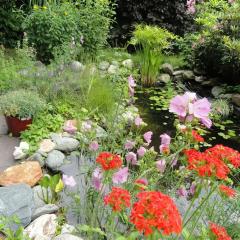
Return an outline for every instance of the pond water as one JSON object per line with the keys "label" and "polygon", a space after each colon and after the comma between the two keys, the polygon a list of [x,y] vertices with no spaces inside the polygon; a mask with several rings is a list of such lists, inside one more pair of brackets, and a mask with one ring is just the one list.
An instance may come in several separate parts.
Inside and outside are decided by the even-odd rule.
{"label": "pond water", "polygon": [[[166,133],[173,137],[175,130],[173,126],[174,119],[174,115],[167,110],[163,110],[158,108],[153,108],[152,101],[148,98],[152,98],[152,92],[147,89],[142,89],[136,93],[136,100],[135,104],[139,109],[140,114],[143,119],[148,125],[144,130],[148,131],[150,130],[154,133],[153,137],[153,141],[152,143],[156,150],[158,150],[160,144],[160,140],[159,136],[164,133]],[[213,145],[218,144],[222,144],[233,148],[240,151],[240,117],[236,115],[233,115],[223,124],[225,129],[221,130],[218,125],[218,127],[214,126],[208,131],[204,137],[206,142]],[[227,136],[229,130],[234,132],[236,136],[233,137]],[[155,88],[154,92],[158,92]],[[209,94],[207,91],[206,93],[207,96]],[[219,135],[226,135],[223,137]],[[205,96],[201,93],[202,97]],[[229,139],[224,139],[224,137],[227,138]],[[177,95],[177,92],[174,94]],[[161,91],[161,89],[158,90]]]}

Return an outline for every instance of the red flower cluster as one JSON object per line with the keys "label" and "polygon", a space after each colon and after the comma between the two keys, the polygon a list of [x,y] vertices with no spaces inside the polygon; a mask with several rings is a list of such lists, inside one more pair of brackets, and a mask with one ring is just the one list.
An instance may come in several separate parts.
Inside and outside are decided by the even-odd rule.
{"label": "red flower cluster", "polygon": [[130,207],[130,202],[131,198],[130,193],[126,190],[121,188],[115,187],[113,187],[111,192],[106,196],[104,197],[104,201],[105,205],[110,205],[115,212],[119,212],[128,207]]}
{"label": "red flower cluster", "polygon": [[103,152],[99,154],[96,160],[97,163],[101,164],[102,168],[105,170],[110,170],[120,168],[122,165],[122,158],[121,160],[120,156],[107,152]]}
{"label": "red flower cluster", "polygon": [[210,223],[210,229],[212,233],[216,236],[216,240],[230,240],[232,239],[227,233],[225,228],[214,223]]}
{"label": "red flower cluster", "polygon": [[169,235],[172,233],[180,234],[182,230],[182,220],[178,210],[173,201],[170,197],[160,192],[148,191],[143,191],[145,192],[140,192],[137,196],[139,200],[134,204],[131,212],[130,221],[134,224],[136,228],[139,232],[143,232],[145,235],[149,235],[153,233],[154,229],[157,229],[162,232],[163,235]]}
{"label": "red flower cluster", "polygon": [[234,198],[236,195],[236,191],[224,185],[219,185],[219,190],[225,195],[230,198]]}
{"label": "red flower cluster", "polygon": [[200,136],[197,132],[198,131],[192,130],[192,136],[194,141],[199,142],[204,142],[204,138]]}
{"label": "red flower cluster", "polygon": [[188,163],[188,167],[190,170],[194,170],[202,177],[216,177],[219,179],[226,179],[228,174],[229,174],[230,170],[226,164],[220,159],[216,155],[210,154],[206,151],[201,153],[194,149],[188,149],[190,150],[185,150],[185,154],[187,157]]}
{"label": "red flower cluster", "polygon": [[240,153],[237,151],[231,148],[221,145],[217,145],[213,147],[208,149],[207,152],[212,155],[216,155],[216,157],[227,163],[231,163],[235,168],[239,168],[240,166]]}
{"label": "red flower cluster", "polygon": [[188,159],[188,167],[189,169],[197,171],[200,176],[206,176],[208,177],[215,176],[219,179],[226,179],[228,174],[230,173],[230,170],[227,164],[231,164],[236,168],[240,167],[240,153],[232,148],[226,147],[222,145],[217,145],[213,147],[208,149],[204,152],[199,152],[193,149],[187,150],[185,150],[185,153]]}

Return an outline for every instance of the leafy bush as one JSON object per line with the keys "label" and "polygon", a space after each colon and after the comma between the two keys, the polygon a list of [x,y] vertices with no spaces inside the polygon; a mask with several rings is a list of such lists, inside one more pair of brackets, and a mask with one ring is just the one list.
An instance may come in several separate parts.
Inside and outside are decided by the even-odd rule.
{"label": "leafy bush", "polygon": [[12,0],[2,0],[1,2],[0,15],[0,23],[1,21],[0,30],[0,45],[4,45],[5,47],[12,48],[16,47],[18,41],[22,38],[23,34],[22,24],[24,20],[24,11],[17,6],[16,3],[18,1]]}
{"label": "leafy bush", "polygon": [[160,28],[156,26],[141,25],[137,25],[135,30],[133,33],[133,37],[131,41],[132,44],[140,46],[140,50],[139,50],[141,62],[141,77],[142,83],[146,86],[150,86],[154,84],[156,80],[158,72],[160,65],[161,59],[160,55],[161,55],[163,50],[170,46],[170,40],[175,38],[173,34],[164,29]]}
{"label": "leafy bush", "polygon": [[18,117],[19,119],[26,118],[30,118],[34,117],[34,116],[45,108],[45,104],[43,100],[35,93],[30,91],[23,90],[19,90],[17,91],[13,91],[1,96],[0,99],[0,110],[4,115],[9,116]]}
{"label": "leafy bush", "polygon": [[97,50],[103,46],[106,42],[107,37],[113,13],[110,3],[107,1],[92,1],[79,1],[75,3],[69,3],[55,4],[41,7],[39,6],[35,6],[33,11],[27,18],[25,22],[25,29],[28,34],[29,42],[37,49],[37,57],[42,61],[48,63],[53,57],[53,49],[67,42],[80,43],[84,49],[87,55],[94,56]]}
{"label": "leafy bush", "polygon": [[193,27],[193,16],[186,13],[186,6],[187,0],[173,0],[169,1],[161,0],[143,1],[135,0],[117,0],[116,17],[116,23],[113,28],[112,33],[111,39],[113,45],[119,45],[124,44],[131,38],[131,33],[134,29],[135,24],[143,23],[151,25],[157,25],[163,27],[176,34],[182,35]]}
{"label": "leafy bush", "polygon": [[234,3],[230,4],[226,1],[223,0],[219,1],[210,0],[202,3],[198,7],[198,13],[196,19],[196,23],[199,24],[200,30],[195,36],[194,41],[192,44],[192,55],[189,50],[185,58],[191,59],[194,66],[204,71],[211,76],[218,76],[223,80],[229,83],[239,83],[240,75],[240,42],[239,38],[240,34],[240,19],[239,15],[240,5],[239,1],[235,1]]}

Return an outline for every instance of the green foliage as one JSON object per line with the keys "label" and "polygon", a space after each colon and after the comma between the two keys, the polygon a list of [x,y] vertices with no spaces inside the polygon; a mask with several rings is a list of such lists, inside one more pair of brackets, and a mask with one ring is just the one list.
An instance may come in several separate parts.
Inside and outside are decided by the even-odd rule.
{"label": "green foliage", "polygon": [[[21,225],[19,220],[18,217],[15,216],[7,217],[1,215],[0,218],[0,233],[2,233],[5,235],[4,239],[7,240],[30,240],[30,238],[26,235],[23,233],[24,229]],[[13,231],[10,227],[10,226],[14,226],[12,225],[18,226],[16,231]]]}
{"label": "green foliage", "polygon": [[39,185],[40,185],[42,189],[43,201],[47,204],[51,204],[56,203],[59,199],[59,192],[61,192],[62,191],[64,187],[63,183],[61,179],[61,175],[59,174],[57,174],[52,176],[46,175],[39,181]]}
{"label": "green foliage", "polygon": [[233,109],[228,100],[222,99],[218,99],[214,101],[213,101],[212,105],[212,109],[211,114],[212,114],[214,119],[219,121],[220,120],[228,118],[230,114],[231,114]]}
{"label": "green foliage", "polygon": [[39,143],[42,139],[47,138],[48,138],[50,133],[53,132],[58,132],[61,128],[63,126],[64,120],[62,116],[58,114],[53,114],[46,112],[42,112],[44,113],[39,114],[38,117],[33,120],[33,122],[26,131],[22,132],[21,136],[22,137],[20,138],[29,143],[31,147],[30,151],[32,152],[36,151],[39,147]]}
{"label": "green foliage", "polygon": [[24,20],[25,15],[22,9],[19,9],[16,5],[17,1],[13,0],[2,0],[1,2],[0,15],[0,24],[1,22],[0,29],[0,45],[4,45],[4,46],[9,48],[13,48],[17,46],[17,42],[22,38],[22,23]]}
{"label": "green foliage", "polygon": [[35,47],[37,51],[37,57],[42,61],[48,63],[54,56],[54,48],[62,46],[60,45],[68,44],[73,42],[78,43],[73,47],[77,48],[79,43],[84,49],[84,54],[78,54],[78,58],[86,58],[86,56],[94,57],[96,53],[106,42],[107,37],[112,17],[114,13],[110,2],[97,0],[97,1],[89,0],[91,1],[79,1],[75,3],[66,2],[68,3],[54,4],[40,7],[35,4],[33,12],[26,18],[25,24],[25,28],[29,38],[29,43]]}
{"label": "green foliage", "polygon": [[173,34],[164,29],[160,28],[156,26],[141,25],[137,25],[135,30],[133,33],[133,37],[130,43],[134,45],[141,47],[139,51],[141,62],[141,75],[142,84],[146,86],[150,86],[154,84],[158,73],[161,61],[161,57],[160,57],[163,52],[163,50],[170,46],[170,40],[174,39],[175,37]]}
{"label": "green foliage", "polygon": [[0,110],[4,115],[9,116],[18,117],[19,119],[26,118],[32,118],[34,117],[41,111],[46,107],[45,102],[41,99],[37,93],[29,91],[23,90],[19,90],[17,91],[12,91],[5,94],[0,97]]}
{"label": "green foliage", "polygon": [[209,76],[219,76],[224,82],[237,84],[239,83],[240,75],[240,40],[239,42],[240,31],[239,22],[240,24],[239,14],[240,4],[238,0],[231,4],[223,0],[219,1],[213,0],[209,1],[205,1],[199,4],[196,18],[196,22],[199,26],[199,32],[195,36],[195,41],[192,41],[192,53],[188,51],[186,54],[186,59],[191,59],[194,66],[195,67],[206,72]]}

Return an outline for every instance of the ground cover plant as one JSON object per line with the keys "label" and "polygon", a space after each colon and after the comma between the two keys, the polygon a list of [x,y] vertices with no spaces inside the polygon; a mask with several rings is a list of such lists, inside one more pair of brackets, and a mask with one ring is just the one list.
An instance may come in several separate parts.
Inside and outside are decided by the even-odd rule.
{"label": "ground cover plant", "polygon": [[[8,116],[24,119],[32,118],[32,122],[19,138],[21,142],[15,148],[13,155],[17,161],[13,168],[30,164],[39,166],[37,175],[34,168],[15,174],[25,185],[29,194],[22,195],[20,190],[7,200],[3,198],[16,184],[4,185],[4,174],[0,173],[0,207],[0,231],[6,240],[44,239],[135,240],[179,239],[190,240],[240,240],[240,166],[239,91],[239,87],[234,80],[238,73],[238,20],[239,0],[233,1],[218,0],[198,1],[190,0],[177,3],[166,3],[165,8],[175,7],[174,12],[184,12],[183,18],[176,16],[177,26],[173,26],[172,19],[163,27],[155,24],[167,22],[167,18],[151,20],[155,25],[147,25],[150,15],[138,25],[132,25],[132,33],[127,48],[111,48],[106,44],[113,21],[115,2],[106,0],[68,1],[35,1],[23,1],[23,28],[26,32],[17,42],[15,36],[6,44],[8,34],[4,34],[5,47],[0,47],[0,122]],[[25,214],[30,214],[28,223],[17,211],[16,217],[9,209],[16,206],[27,197],[33,200]],[[219,77],[231,72],[229,80],[215,79],[209,69]],[[153,1],[149,3],[136,3],[136,12],[146,5],[157,4]],[[193,27],[178,30],[178,26],[187,26],[189,21],[193,23]],[[184,36],[174,35],[190,30],[194,30]],[[30,179],[33,174],[35,179],[30,183],[22,178]],[[127,52],[133,45],[135,49],[132,53]],[[16,49],[8,49],[9,45],[14,45]],[[34,207],[41,201],[41,207]],[[10,133],[6,138],[13,139]],[[13,4],[14,10],[19,5]]]}

